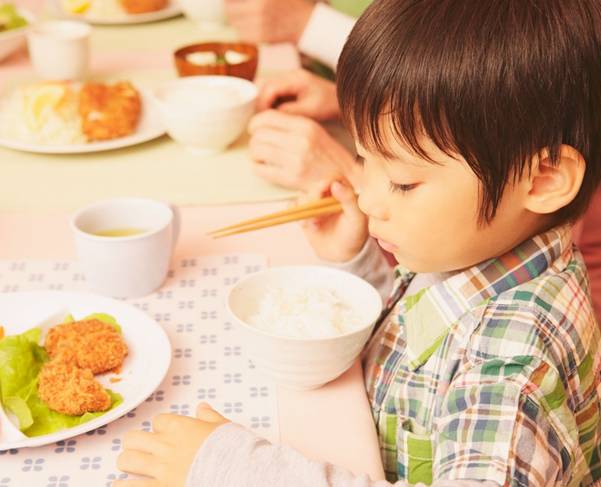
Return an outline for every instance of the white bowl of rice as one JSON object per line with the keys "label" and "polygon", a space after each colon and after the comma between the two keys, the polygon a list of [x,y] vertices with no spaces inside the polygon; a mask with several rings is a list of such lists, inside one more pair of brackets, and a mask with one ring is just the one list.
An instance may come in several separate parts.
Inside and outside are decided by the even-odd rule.
{"label": "white bowl of rice", "polygon": [[256,86],[247,80],[231,76],[191,76],[169,81],[155,91],[155,96],[162,113],[164,124],[169,135],[192,152],[199,155],[207,156],[223,151],[243,133],[254,111],[254,106],[258,91]]}
{"label": "white bowl of rice", "polygon": [[258,370],[271,377],[280,385],[291,388],[304,390],[317,388],[341,375],[354,363],[370,336],[374,325],[382,310],[381,297],[375,288],[358,276],[336,269],[323,266],[294,266],[273,268],[250,275],[237,283],[230,291],[227,301],[228,310],[242,335],[249,358]]}

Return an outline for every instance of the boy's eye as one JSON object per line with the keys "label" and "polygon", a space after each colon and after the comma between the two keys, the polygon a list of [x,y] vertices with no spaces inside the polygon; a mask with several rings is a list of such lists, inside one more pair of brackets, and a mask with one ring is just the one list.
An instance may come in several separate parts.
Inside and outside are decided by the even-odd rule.
{"label": "boy's eye", "polygon": [[396,184],[391,182],[390,185],[390,190],[393,192],[400,192],[405,193],[410,191],[419,185],[417,184]]}
{"label": "boy's eye", "polygon": [[358,154],[356,154],[355,157],[355,162],[360,165],[363,165],[365,160],[364,157]]}

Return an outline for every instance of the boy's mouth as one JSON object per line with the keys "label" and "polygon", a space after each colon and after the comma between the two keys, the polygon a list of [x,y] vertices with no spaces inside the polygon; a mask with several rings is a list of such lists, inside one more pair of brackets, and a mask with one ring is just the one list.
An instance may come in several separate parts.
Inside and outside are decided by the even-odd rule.
{"label": "boy's mouth", "polygon": [[380,247],[384,250],[390,253],[393,253],[398,252],[398,247],[395,245],[383,239],[377,235],[373,233],[369,232],[371,236],[376,239]]}

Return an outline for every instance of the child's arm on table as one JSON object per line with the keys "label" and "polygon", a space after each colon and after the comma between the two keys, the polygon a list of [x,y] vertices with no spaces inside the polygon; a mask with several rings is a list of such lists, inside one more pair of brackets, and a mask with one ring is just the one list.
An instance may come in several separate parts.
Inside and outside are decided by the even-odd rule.
{"label": "child's arm on table", "polygon": [[[408,487],[406,482],[389,483],[385,481],[372,481],[366,475],[355,476],[345,469],[330,464],[311,461],[289,447],[273,445],[240,426],[231,423],[204,404],[200,404],[197,413],[198,419],[172,415],[159,415],[153,421],[154,433],[135,431],[127,434],[124,440],[124,451],[118,459],[118,466],[121,470],[148,477],[143,479],[116,481],[113,487],[258,487],[295,486],[327,487]],[[498,487],[495,482],[453,481],[434,482],[433,487]]]}

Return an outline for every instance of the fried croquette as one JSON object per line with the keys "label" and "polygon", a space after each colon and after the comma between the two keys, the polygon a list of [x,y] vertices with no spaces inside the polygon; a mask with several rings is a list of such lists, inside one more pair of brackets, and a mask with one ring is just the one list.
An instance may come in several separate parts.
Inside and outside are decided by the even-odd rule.
{"label": "fried croquette", "polygon": [[49,330],[45,340],[45,348],[51,359],[78,366],[85,369],[90,369],[93,374],[99,374],[119,368],[128,352],[128,348],[119,332],[111,325],[95,319],[91,319],[69,323],[61,324]]}
{"label": "fried croquette", "polygon": [[160,10],[166,7],[168,3],[168,0],[120,0],[121,4],[128,14],[138,14],[156,11]]}
{"label": "fried croquette", "polygon": [[130,82],[119,82],[112,85],[97,83],[87,83],[83,85],[79,95],[79,113],[82,119],[82,130],[89,141],[97,141],[108,140],[129,135],[134,132],[139,122],[141,111],[141,101],[139,93]]}
{"label": "fried croquette", "polygon": [[111,405],[111,399],[108,393],[95,378],[91,370],[79,368],[75,365],[56,360],[52,360],[43,366],[38,377],[38,389],[39,397],[47,404],[50,409],[63,414],[77,416],[90,412],[106,411]]}

